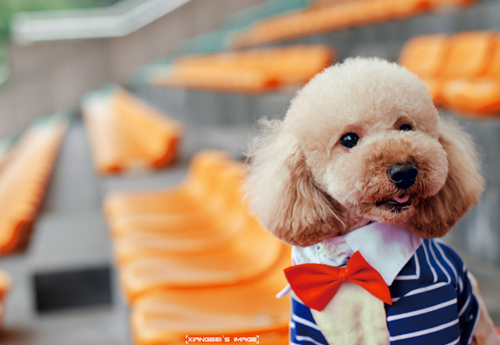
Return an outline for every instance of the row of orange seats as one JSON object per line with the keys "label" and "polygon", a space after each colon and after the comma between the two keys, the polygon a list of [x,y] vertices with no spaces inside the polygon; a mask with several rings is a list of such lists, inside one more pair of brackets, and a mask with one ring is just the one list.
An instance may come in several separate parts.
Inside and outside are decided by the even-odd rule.
{"label": "row of orange seats", "polygon": [[434,35],[418,36],[408,41],[401,52],[400,63],[405,66],[426,82],[429,90],[437,103],[456,110],[475,114],[494,113],[500,111],[500,34],[493,31],[460,32],[453,35]]}
{"label": "row of orange seats", "polygon": [[130,93],[118,87],[114,87],[93,92],[84,97],[82,103],[82,112],[90,142],[93,161],[96,170],[102,174],[111,174],[139,170],[158,169],[173,164],[176,160],[180,140],[183,134],[183,130],[180,124],[155,110],[144,103]]}
{"label": "row of orange seats", "polygon": [[186,180],[176,187],[158,191],[142,191],[120,192],[109,195],[104,201],[104,210],[113,240],[115,261],[119,272],[121,288],[131,307],[131,327],[135,344],[142,345],[186,343],[186,336],[227,337],[232,344],[239,337],[259,337],[260,343],[281,345],[288,344],[289,299],[275,299],[275,294],[287,285],[282,269],[290,264],[290,248],[265,231],[256,219],[250,216],[247,208],[242,201],[242,184],[244,177],[244,166],[240,163],[232,160],[224,153],[217,151],[203,151],[195,156],[191,162]]}
{"label": "row of orange seats", "polygon": [[0,203],[1,207],[0,224],[0,255],[7,255],[24,249],[29,241],[36,215],[44,197],[45,191],[59,151],[67,126],[67,119],[63,116],[56,115],[42,120],[27,129],[19,141],[10,152],[5,163],[0,171]]}
{"label": "row of orange seats", "polygon": [[304,84],[316,74],[332,63],[334,59],[334,53],[330,47],[322,45],[299,45],[295,46],[246,51],[226,52],[199,56],[186,56],[178,58],[167,71],[156,76],[150,83],[161,86],[172,86],[201,89],[237,92],[255,93],[268,91],[280,87]]}
{"label": "row of orange seats", "polygon": [[233,48],[238,48],[270,43],[309,35],[368,24],[413,16],[423,12],[451,5],[465,5],[475,2],[475,0],[358,0],[346,0],[342,1],[327,2],[302,10],[259,21],[249,28],[234,35],[232,43]]}

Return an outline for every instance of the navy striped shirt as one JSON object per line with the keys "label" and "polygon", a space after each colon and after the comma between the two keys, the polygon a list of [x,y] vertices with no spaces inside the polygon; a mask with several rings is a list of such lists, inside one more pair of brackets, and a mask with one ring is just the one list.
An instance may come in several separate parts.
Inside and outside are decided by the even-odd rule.
{"label": "navy striped shirt", "polygon": [[[449,247],[439,240],[431,239],[421,239],[421,245],[396,278],[390,288],[393,304],[385,306],[391,345],[414,345],[429,344],[436,345],[471,344],[473,332],[479,310],[477,301],[473,294],[465,265],[456,253]],[[302,304],[292,293],[292,314],[290,322],[290,344],[321,345],[328,344],[316,324],[309,308]]]}

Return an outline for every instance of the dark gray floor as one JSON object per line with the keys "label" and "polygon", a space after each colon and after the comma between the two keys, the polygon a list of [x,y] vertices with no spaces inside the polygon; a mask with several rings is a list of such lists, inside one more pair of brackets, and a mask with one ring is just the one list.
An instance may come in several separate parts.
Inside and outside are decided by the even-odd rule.
{"label": "dark gray floor", "polygon": [[[71,126],[63,146],[44,205],[37,222],[30,247],[25,253],[0,259],[0,269],[10,272],[14,281],[14,286],[7,300],[5,332],[1,339],[2,344],[11,345],[74,345],[121,345],[130,344],[128,309],[121,299],[115,279],[113,279],[113,304],[108,307],[94,307],[40,315],[35,312],[32,276],[35,271],[54,270],[111,265],[111,245],[100,207],[103,196],[112,190],[129,189],[158,188],[176,184],[184,178],[190,155],[203,144],[215,147],[237,150],[247,144],[247,134],[245,129],[216,128],[205,131],[190,131],[182,151],[182,159],[176,166],[151,175],[137,174],[124,177],[100,178],[92,170],[88,145],[83,126],[78,121]],[[489,307],[498,325],[500,323],[500,269],[492,264],[486,264],[462,251],[462,256],[472,272],[477,276]]]}

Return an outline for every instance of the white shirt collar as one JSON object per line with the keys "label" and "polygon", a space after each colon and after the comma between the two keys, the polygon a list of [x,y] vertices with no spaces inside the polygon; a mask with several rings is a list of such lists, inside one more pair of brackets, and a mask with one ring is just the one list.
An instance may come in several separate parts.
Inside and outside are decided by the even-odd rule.
{"label": "white shirt collar", "polygon": [[402,269],[411,258],[419,247],[421,243],[421,239],[403,226],[392,226],[386,223],[380,223],[374,222],[353,231],[345,235],[328,239],[318,244],[308,247],[293,247],[292,252],[292,260],[294,264],[313,263],[317,263],[326,264],[334,266],[340,266],[345,264],[347,260],[354,252],[359,251],[368,263],[379,272],[388,286],[392,285],[393,281]]}

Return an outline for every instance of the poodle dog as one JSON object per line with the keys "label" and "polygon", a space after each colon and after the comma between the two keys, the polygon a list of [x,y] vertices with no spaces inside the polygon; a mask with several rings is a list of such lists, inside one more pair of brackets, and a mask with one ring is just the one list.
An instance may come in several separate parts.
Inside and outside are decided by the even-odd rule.
{"label": "poodle dog", "polygon": [[[264,127],[249,150],[247,187],[252,210],[266,229],[291,246],[293,266],[285,271],[290,284],[280,295],[292,291],[292,316],[290,324],[290,342],[296,344],[471,344],[498,344],[492,323],[480,299],[473,291],[465,266],[454,251],[436,238],[444,236],[478,199],[483,189],[483,180],[478,171],[478,160],[471,139],[453,122],[439,117],[424,83],[402,66],[379,59],[352,58],[324,70],[301,89],[292,101],[284,120],[263,121]],[[357,281],[345,277],[355,271],[354,257],[363,259],[363,265],[375,271],[387,298],[381,298]],[[313,281],[324,279],[314,273],[319,266],[346,267],[344,273],[334,273],[341,283],[336,284],[330,279],[316,290],[310,287]],[[294,270],[303,266],[305,271]]]}

